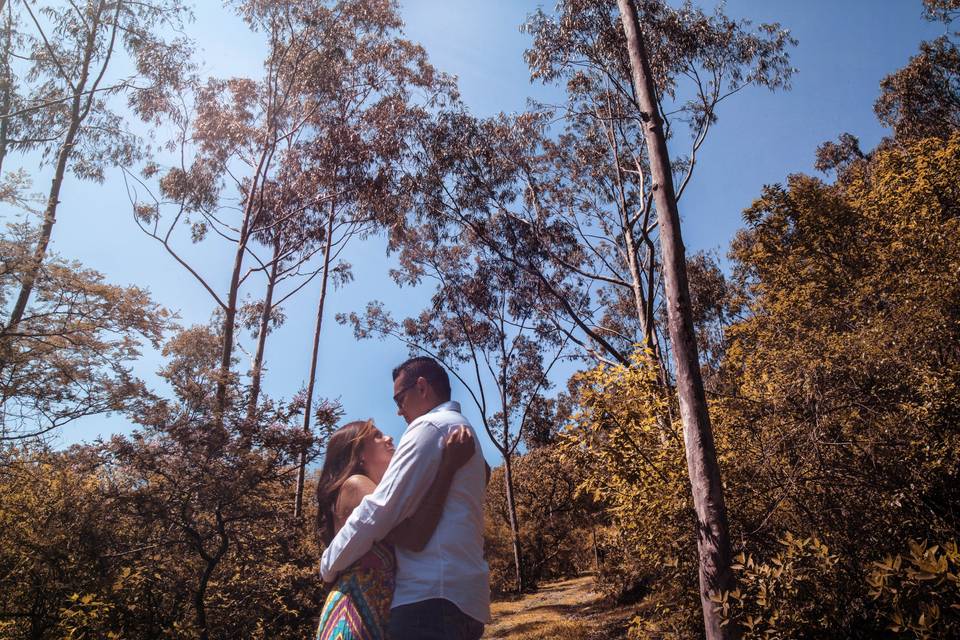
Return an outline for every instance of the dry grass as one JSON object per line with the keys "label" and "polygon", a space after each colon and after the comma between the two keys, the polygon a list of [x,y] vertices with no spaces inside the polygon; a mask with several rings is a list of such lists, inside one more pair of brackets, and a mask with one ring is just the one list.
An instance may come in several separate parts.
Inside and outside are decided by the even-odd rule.
{"label": "dry grass", "polygon": [[493,622],[487,626],[484,638],[507,638],[519,640],[559,640],[593,638],[622,637],[621,634],[609,635],[610,628],[617,628],[622,632],[625,620],[629,619],[630,612],[607,606],[603,596],[594,589],[594,583],[591,575],[545,584],[535,593],[526,595],[520,599],[494,602],[492,608]]}

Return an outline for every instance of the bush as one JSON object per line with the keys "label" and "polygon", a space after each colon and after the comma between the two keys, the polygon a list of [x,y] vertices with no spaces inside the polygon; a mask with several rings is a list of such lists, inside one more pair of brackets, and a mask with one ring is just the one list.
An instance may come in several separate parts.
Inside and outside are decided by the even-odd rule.
{"label": "bush", "polygon": [[870,587],[869,595],[876,601],[880,616],[887,622],[891,631],[924,640],[936,637],[960,637],[960,552],[956,541],[930,546],[924,542],[910,541],[908,554],[887,555],[882,561],[874,562],[866,580]]}

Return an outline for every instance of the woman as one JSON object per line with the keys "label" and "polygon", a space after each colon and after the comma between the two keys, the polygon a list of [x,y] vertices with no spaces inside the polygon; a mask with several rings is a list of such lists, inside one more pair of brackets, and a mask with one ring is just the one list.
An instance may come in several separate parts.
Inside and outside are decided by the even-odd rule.
{"label": "woman", "polygon": [[[320,640],[380,640],[386,638],[390,606],[393,594],[395,565],[391,544],[415,551],[422,550],[429,540],[440,518],[453,475],[474,454],[475,444],[468,429],[457,429],[446,439],[439,471],[422,502],[412,516],[393,529],[385,541],[376,543],[368,553],[339,576],[325,602],[316,638]],[[392,439],[376,428],[372,420],[352,422],[338,429],[330,438],[317,489],[318,510],[317,521],[318,535],[327,546],[363,497],[373,492],[386,470],[394,451]]]}

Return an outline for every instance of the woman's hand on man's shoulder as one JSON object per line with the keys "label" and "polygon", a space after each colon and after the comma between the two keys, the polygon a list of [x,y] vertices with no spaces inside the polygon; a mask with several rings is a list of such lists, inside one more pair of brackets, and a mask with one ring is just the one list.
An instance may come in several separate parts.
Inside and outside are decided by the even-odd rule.
{"label": "woman's hand on man's shoulder", "polygon": [[465,425],[457,425],[450,431],[444,439],[444,447],[443,452],[442,465],[451,470],[455,470],[460,468],[470,460],[474,454],[476,449],[476,445],[474,437],[470,429]]}

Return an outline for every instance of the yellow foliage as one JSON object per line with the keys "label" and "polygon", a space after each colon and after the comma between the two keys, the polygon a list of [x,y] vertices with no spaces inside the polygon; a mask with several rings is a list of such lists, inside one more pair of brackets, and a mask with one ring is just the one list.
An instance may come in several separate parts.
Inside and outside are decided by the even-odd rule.
{"label": "yellow foliage", "polygon": [[[737,570],[758,580],[754,588],[741,582],[745,600],[740,608],[745,629],[766,629],[781,637],[802,637],[828,620],[834,633],[880,633],[891,614],[899,617],[898,629],[922,616],[926,625],[947,615],[944,607],[885,612],[891,601],[880,599],[866,606],[867,576],[879,556],[896,565],[898,551],[911,539],[952,539],[958,534],[954,512],[960,496],[960,214],[960,135],[945,139],[930,139],[877,150],[869,160],[853,164],[834,186],[806,176],[791,176],[785,186],[770,187],[745,215],[749,227],[738,235],[731,254],[746,316],[726,330],[729,345],[724,366],[724,394],[711,408],[719,440],[728,443],[723,470],[734,536],[743,539],[748,558],[771,558]],[[782,587],[773,595],[758,585],[788,578],[786,570],[778,576],[777,558],[789,563],[776,537],[786,530],[815,532],[836,557],[828,571],[813,568],[825,559],[808,548],[792,566],[813,595],[800,591],[785,599]],[[773,606],[779,612],[775,627],[769,621]]]}
{"label": "yellow foliage", "polygon": [[869,596],[880,604],[889,624],[888,628],[895,633],[905,633],[922,640],[940,637],[954,637],[960,633],[960,552],[956,541],[952,540],[942,545],[930,545],[912,540],[908,542],[909,552],[905,555],[897,554],[872,563],[872,569],[865,578],[870,588]]}
{"label": "yellow foliage", "polygon": [[[577,409],[560,438],[559,449],[584,474],[579,489],[604,505],[610,526],[601,530],[600,545],[603,558],[600,569],[600,578],[614,594],[622,595],[651,580],[679,584],[696,601],[696,549],[694,533],[690,526],[692,510],[682,436],[678,424],[671,423],[670,398],[657,384],[656,373],[645,353],[637,349],[630,367],[602,365],[576,375],[572,381]],[[696,611],[692,609],[691,621],[696,621]]]}

